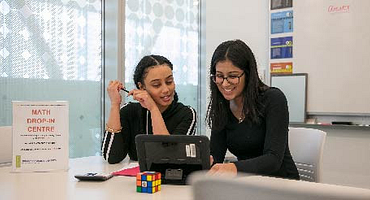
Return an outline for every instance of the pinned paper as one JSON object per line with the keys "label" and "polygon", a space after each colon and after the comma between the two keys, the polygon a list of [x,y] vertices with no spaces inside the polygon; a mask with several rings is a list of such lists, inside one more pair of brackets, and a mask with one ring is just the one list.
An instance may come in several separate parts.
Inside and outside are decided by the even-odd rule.
{"label": "pinned paper", "polygon": [[14,172],[31,171],[40,171],[63,170],[68,170],[69,150],[69,107],[68,102],[64,101],[43,102],[17,101],[13,101],[13,151],[12,168]]}

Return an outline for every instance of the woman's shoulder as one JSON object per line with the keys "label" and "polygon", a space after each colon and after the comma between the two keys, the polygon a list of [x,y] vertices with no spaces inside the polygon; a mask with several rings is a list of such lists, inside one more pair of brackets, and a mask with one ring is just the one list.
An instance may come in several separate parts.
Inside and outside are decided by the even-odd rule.
{"label": "woman's shoulder", "polygon": [[264,99],[268,100],[285,99],[286,99],[286,98],[283,92],[278,88],[273,87],[269,87],[269,88],[265,90],[263,94],[264,98]]}
{"label": "woman's shoulder", "polygon": [[173,111],[170,113],[180,115],[192,115],[196,116],[196,112],[194,108],[190,106],[186,105],[184,105],[184,104],[180,102],[176,102],[174,106],[174,109],[170,109]]}
{"label": "woman's shoulder", "polygon": [[132,113],[130,112],[136,111],[143,108],[141,107],[140,103],[134,102],[129,102],[124,104],[123,104],[120,109],[121,113],[123,112],[127,112]]}

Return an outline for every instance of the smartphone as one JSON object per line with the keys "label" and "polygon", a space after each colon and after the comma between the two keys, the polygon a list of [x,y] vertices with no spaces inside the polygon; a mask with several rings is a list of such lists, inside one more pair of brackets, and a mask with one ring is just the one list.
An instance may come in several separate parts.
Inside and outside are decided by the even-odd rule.
{"label": "smartphone", "polygon": [[75,175],[75,178],[79,179],[81,181],[104,181],[109,179],[114,176],[112,175],[114,174],[106,174],[100,173],[90,172],[85,174],[79,175]]}

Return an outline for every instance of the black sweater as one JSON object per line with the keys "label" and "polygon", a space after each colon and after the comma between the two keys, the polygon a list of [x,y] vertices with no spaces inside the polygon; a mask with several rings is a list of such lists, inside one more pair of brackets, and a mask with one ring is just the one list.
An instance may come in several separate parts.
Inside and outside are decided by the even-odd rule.
{"label": "black sweater", "polygon": [[262,113],[260,125],[251,123],[246,120],[240,124],[230,110],[228,116],[228,122],[225,128],[220,131],[212,131],[210,145],[211,150],[215,163],[223,163],[227,149],[239,159],[235,163],[238,172],[242,172],[294,179],[299,179],[298,172],[288,147],[288,132],[289,116],[288,112],[287,101],[283,93],[279,90],[275,88],[270,88],[259,96],[258,100],[262,102],[263,107],[261,109]]}
{"label": "black sweater", "polygon": [[[122,132],[113,134],[109,132],[105,131],[102,143],[102,153],[104,158],[110,163],[117,163],[123,160],[126,156],[128,154],[131,160],[137,160],[137,154],[135,142],[135,136],[139,134],[153,134],[152,129],[151,116],[149,111],[141,106],[139,103],[127,103],[120,110],[120,119],[122,127]],[[170,134],[191,135],[195,134],[196,118],[196,113],[194,109],[189,106],[185,106],[177,101],[173,101],[172,103],[162,114],[163,119]]]}

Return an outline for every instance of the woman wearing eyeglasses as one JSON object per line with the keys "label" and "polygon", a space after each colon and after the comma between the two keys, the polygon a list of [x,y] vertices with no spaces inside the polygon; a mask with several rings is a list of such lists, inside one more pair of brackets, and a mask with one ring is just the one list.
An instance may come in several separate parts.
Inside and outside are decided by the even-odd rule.
{"label": "woman wearing eyeglasses", "polygon": [[[262,82],[258,75],[256,61],[251,49],[241,40],[234,40],[224,42],[217,47],[212,57],[210,73],[210,87],[211,91],[210,104],[208,105],[207,122],[212,131],[210,146],[213,159],[213,165],[208,174],[230,173],[235,174],[241,172],[272,176],[293,179],[299,179],[298,172],[288,147],[288,125],[289,119],[287,103],[285,96],[279,89],[275,88],[269,87]],[[227,163],[223,163],[227,149],[237,157],[237,162]]]}

